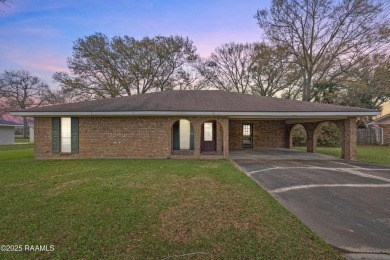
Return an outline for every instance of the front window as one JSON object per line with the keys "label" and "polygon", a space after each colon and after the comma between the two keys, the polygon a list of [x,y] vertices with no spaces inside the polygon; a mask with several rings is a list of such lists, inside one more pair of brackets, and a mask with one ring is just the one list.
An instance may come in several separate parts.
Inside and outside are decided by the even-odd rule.
{"label": "front window", "polygon": [[69,117],[62,117],[61,120],[61,152],[64,153],[71,153],[71,118]]}

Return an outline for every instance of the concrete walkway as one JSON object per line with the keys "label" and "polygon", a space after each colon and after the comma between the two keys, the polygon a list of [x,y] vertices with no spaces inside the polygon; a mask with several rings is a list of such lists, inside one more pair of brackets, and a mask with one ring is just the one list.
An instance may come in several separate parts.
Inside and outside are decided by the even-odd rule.
{"label": "concrete walkway", "polygon": [[284,206],[295,214],[308,226],[334,247],[350,253],[344,256],[350,259],[390,259],[390,167],[364,163],[347,161],[330,156],[308,153],[285,149],[271,149],[251,149],[239,151],[230,151],[230,159],[249,176],[265,189]]}

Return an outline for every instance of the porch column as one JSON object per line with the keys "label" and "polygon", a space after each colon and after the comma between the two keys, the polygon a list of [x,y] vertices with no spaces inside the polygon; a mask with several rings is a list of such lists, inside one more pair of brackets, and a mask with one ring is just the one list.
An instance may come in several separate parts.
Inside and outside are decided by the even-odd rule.
{"label": "porch column", "polygon": [[220,120],[223,130],[223,155],[224,159],[228,159],[229,157],[229,119],[227,118],[225,118]]}
{"label": "porch column", "polygon": [[356,117],[351,117],[353,118],[349,118],[345,119],[341,125],[342,139],[342,156],[340,156],[344,159],[351,160],[356,160],[357,138],[357,132]]}
{"label": "porch column", "polygon": [[317,137],[315,132],[317,124],[319,123],[305,123],[301,125],[303,125],[306,131],[307,137],[307,152],[314,153],[316,152],[317,148]]}
{"label": "porch column", "polygon": [[289,124],[291,125],[286,125],[286,147],[287,149],[291,149],[293,146],[293,137],[291,132],[293,125]]}
{"label": "porch column", "polygon": [[198,121],[200,120],[193,120],[194,134],[194,154],[195,158],[200,158],[201,148],[200,143],[201,145],[201,123]]}

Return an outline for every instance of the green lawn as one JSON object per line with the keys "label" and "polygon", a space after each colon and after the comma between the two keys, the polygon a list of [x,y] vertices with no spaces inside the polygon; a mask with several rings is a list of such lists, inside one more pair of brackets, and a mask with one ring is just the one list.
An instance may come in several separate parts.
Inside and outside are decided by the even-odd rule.
{"label": "green lawn", "polygon": [[0,252],[0,259],[53,258],[82,259],[105,258],[136,259],[160,259],[175,255],[192,254],[196,258],[238,258],[329,259],[340,258],[337,253],[249,178],[233,166],[229,161],[175,160],[33,160],[32,145],[0,146],[0,245],[55,245],[54,252]]}
{"label": "green lawn", "polygon": [[[359,145],[357,148],[357,160],[367,162],[390,166],[390,146]],[[325,154],[337,157],[341,157],[341,147],[317,147],[317,153]],[[294,147],[294,148],[302,151],[306,151],[306,147]]]}
{"label": "green lawn", "polygon": [[23,135],[15,135],[15,143],[28,143],[31,141],[27,138],[28,139],[23,138]]}
{"label": "green lawn", "polygon": [[15,143],[28,143],[31,141],[29,139],[17,138],[15,138]]}

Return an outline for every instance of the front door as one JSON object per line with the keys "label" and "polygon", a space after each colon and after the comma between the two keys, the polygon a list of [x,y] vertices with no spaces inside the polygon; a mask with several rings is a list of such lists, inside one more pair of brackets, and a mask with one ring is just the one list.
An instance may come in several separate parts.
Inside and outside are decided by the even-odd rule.
{"label": "front door", "polygon": [[213,122],[206,122],[203,124],[202,131],[202,151],[216,151],[216,136],[215,121]]}
{"label": "front door", "polygon": [[252,124],[243,124],[242,132],[243,136],[242,143],[243,148],[252,148],[253,146],[253,134]]}

